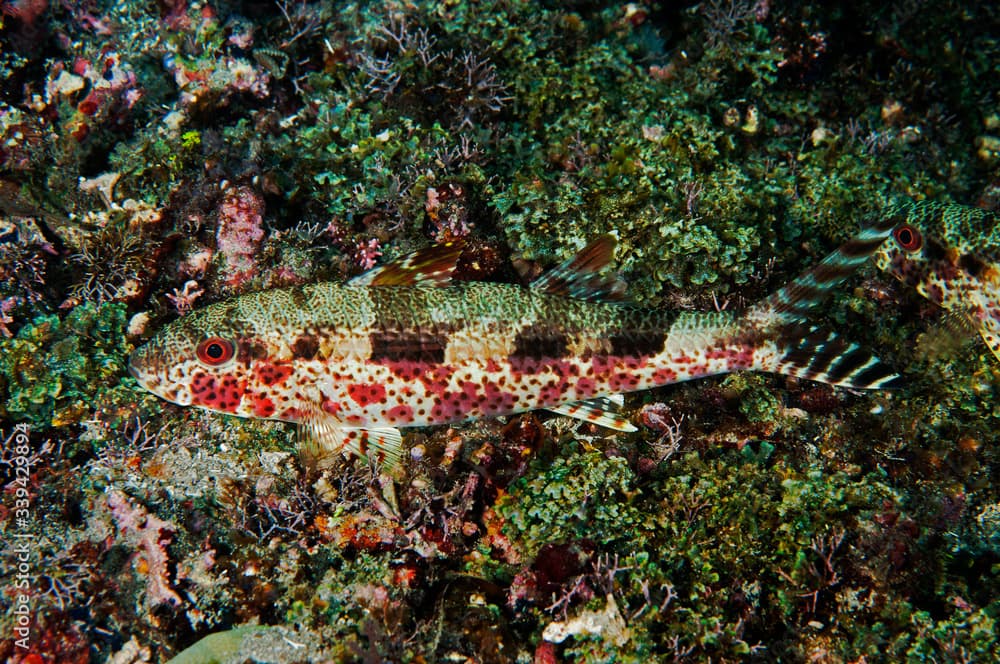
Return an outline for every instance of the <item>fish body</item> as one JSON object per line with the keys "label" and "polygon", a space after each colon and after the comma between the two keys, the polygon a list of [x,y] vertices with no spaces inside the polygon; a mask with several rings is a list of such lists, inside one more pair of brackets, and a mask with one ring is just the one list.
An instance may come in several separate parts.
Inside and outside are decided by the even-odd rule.
{"label": "fish body", "polygon": [[867,258],[888,234],[888,227],[864,232],[800,278],[744,314],[674,312],[643,309],[622,302],[620,281],[602,275],[615,244],[603,237],[528,287],[510,284],[450,281],[461,247],[431,248],[345,283],[317,283],[248,294],[201,309],[170,324],[130,357],[130,370],[142,386],[169,401],[239,416],[302,423],[308,439],[325,451],[347,449],[364,456],[372,447],[387,457],[398,457],[399,427],[445,424],[544,408],[627,432],[635,428],[616,411],[623,393],[739,370],[768,371],[861,388],[893,386],[898,377],[865,350],[802,323],[802,316]]}
{"label": "fish body", "polygon": [[914,288],[923,296],[938,305],[961,316],[977,330],[995,357],[1000,358],[1000,215],[988,210],[953,204],[905,201],[893,204],[881,216],[893,225],[892,240],[882,244],[876,252],[877,266]]}

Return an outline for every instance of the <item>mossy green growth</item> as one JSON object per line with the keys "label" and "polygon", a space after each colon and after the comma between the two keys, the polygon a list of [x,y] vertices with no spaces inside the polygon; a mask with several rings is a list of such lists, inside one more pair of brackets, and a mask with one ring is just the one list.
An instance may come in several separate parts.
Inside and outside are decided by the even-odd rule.
{"label": "mossy green growth", "polygon": [[747,373],[740,373],[727,376],[722,385],[723,389],[732,390],[738,394],[740,412],[744,414],[749,422],[773,422],[779,418],[781,404],[775,395],[768,389],[766,378],[759,374]]}
{"label": "mossy green growth", "polygon": [[997,607],[995,602],[991,609],[965,610],[955,610],[950,616],[937,620],[927,611],[915,611],[911,618],[910,630],[900,635],[891,645],[889,651],[891,659],[896,661],[919,662],[931,662],[952,661],[977,662],[1000,661],[1000,642],[996,637],[998,627],[994,617]]}
{"label": "mossy green growth", "polygon": [[570,541],[587,538],[606,543],[617,541],[635,542],[644,539],[647,520],[631,503],[633,474],[624,458],[608,457],[598,451],[573,454],[566,451],[566,455],[551,462],[535,462],[531,471],[512,485],[508,494],[497,503],[496,510],[506,520],[505,532],[523,551],[527,559],[531,559],[544,544]]}
{"label": "mossy green growth", "polygon": [[[589,499],[620,515],[624,505],[636,514],[625,512],[610,546],[621,558],[597,563],[605,573],[615,568],[613,588],[619,608],[635,617],[628,622],[632,638],[627,647],[618,650],[615,661],[639,661],[650,652],[685,652],[693,659],[742,658],[766,644],[768,653],[775,657],[792,656],[774,636],[801,628],[811,620],[842,622],[848,617],[828,614],[829,604],[818,609],[811,601],[828,602],[854,570],[866,565],[865,554],[843,538],[858,524],[872,524],[874,516],[899,497],[877,476],[858,476],[812,469],[802,473],[783,466],[766,467],[756,462],[745,463],[735,451],[710,459],[691,451],[672,465],[670,476],[649,483],[630,480],[628,492],[606,491]],[[542,511],[525,497],[556,496],[555,515],[544,516],[557,537],[566,537],[559,515],[573,508],[563,494],[580,501],[594,489],[595,481],[584,471],[570,477],[564,470],[573,463],[556,461],[548,472],[533,476],[509,494],[511,500],[521,499],[518,508],[504,507],[511,518]],[[587,639],[568,648],[581,661],[608,661],[604,643]],[[855,613],[859,631],[868,629],[883,616],[869,606]],[[576,532],[593,532],[604,538],[606,525],[592,523]],[[530,539],[536,535],[515,520],[507,526]],[[540,491],[538,487],[562,477],[559,486]],[[606,462],[588,471],[596,475],[609,470]],[[892,621],[904,631],[907,615]],[[856,656],[856,651],[845,647],[841,655]]]}
{"label": "mossy green growth", "polygon": [[75,307],[63,320],[54,315],[41,316],[22,328],[13,339],[0,339],[0,415],[15,420],[29,422],[36,430],[77,423],[85,419],[92,408],[102,402],[104,393],[115,388],[124,372],[130,345],[126,339],[126,307],[119,303],[109,303],[98,306],[88,303]]}

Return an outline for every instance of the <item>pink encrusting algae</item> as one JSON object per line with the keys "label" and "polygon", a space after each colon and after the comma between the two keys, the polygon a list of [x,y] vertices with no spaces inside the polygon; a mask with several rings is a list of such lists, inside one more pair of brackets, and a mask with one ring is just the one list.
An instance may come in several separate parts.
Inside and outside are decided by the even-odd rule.
{"label": "pink encrusting algae", "polygon": [[261,196],[251,188],[241,185],[227,192],[219,206],[218,215],[217,245],[219,251],[225,259],[228,285],[237,287],[257,274],[256,256],[265,236],[263,225],[264,202]]}
{"label": "pink encrusting algae", "polygon": [[865,350],[802,323],[803,316],[872,254],[889,234],[890,228],[867,229],[804,275],[741,316],[728,313],[683,313],[641,309],[622,302],[622,281],[601,274],[610,261],[615,242],[604,236],[526,288],[509,284],[450,281],[463,245],[452,243],[429,248],[364,274],[345,284],[319,283],[248,294],[201,309],[166,327],[131,357],[131,370],[143,386],[166,400],[235,415],[303,423],[309,439],[328,452],[346,449],[363,456],[370,446],[391,460],[399,455],[399,427],[444,424],[543,408],[624,431],[635,429],[618,411],[622,393],[738,370],[771,371],[844,386],[871,388],[891,386],[899,379]]}

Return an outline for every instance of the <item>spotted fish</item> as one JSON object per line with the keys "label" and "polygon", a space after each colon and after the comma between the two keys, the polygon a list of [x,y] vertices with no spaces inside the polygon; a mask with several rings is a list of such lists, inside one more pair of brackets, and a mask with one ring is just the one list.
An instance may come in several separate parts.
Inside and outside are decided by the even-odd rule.
{"label": "spotted fish", "polygon": [[606,273],[616,243],[603,236],[528,286],[450,280],[463,248],[457,243],[428,248],[343,283],[317,283],[248,294],[205,307],[166,326],[130,357],[130,371],[143,387],[169,401],[239,416],[299,422],[310,446],[325,453],[348,450],[362,457],[373,453],[390,464],[399,459],[401,440],[398,427],[442,424],[543,409],[628,432],[636,428],[619,413],[623,393],[739,370],[767,371],[855,388],[895,387],[898,377],[868,352],[828,332],[803,323],[803,317],[871,255],[889,234],[890,226],[867,228],[808,272],[740,316],[729,312],[697,313],[641,309],[625,302],[621,280]]}
{"label": "spotted fish", "polygon": [[959,315],[978,331],[995,357],[1000,360],[1000,215],[988,210],[952,204],[907,201],[893,204],[880,216],[893,225],[892,240],[881,245],[876,253],[876,262],[879,268],[890,273],[936,304]]}

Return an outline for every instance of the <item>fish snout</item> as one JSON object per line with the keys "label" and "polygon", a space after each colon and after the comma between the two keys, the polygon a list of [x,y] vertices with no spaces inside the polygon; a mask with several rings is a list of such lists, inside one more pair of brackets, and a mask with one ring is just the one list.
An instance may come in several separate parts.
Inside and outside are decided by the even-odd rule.
{"label": "fish snout", "polygon": [[158,385],[160,381],[156,378],[155,364],[152,360],[148,346],[143,346],[132,352],[128,360],[127,366],[129,374],[145,389],[150,390]]}

